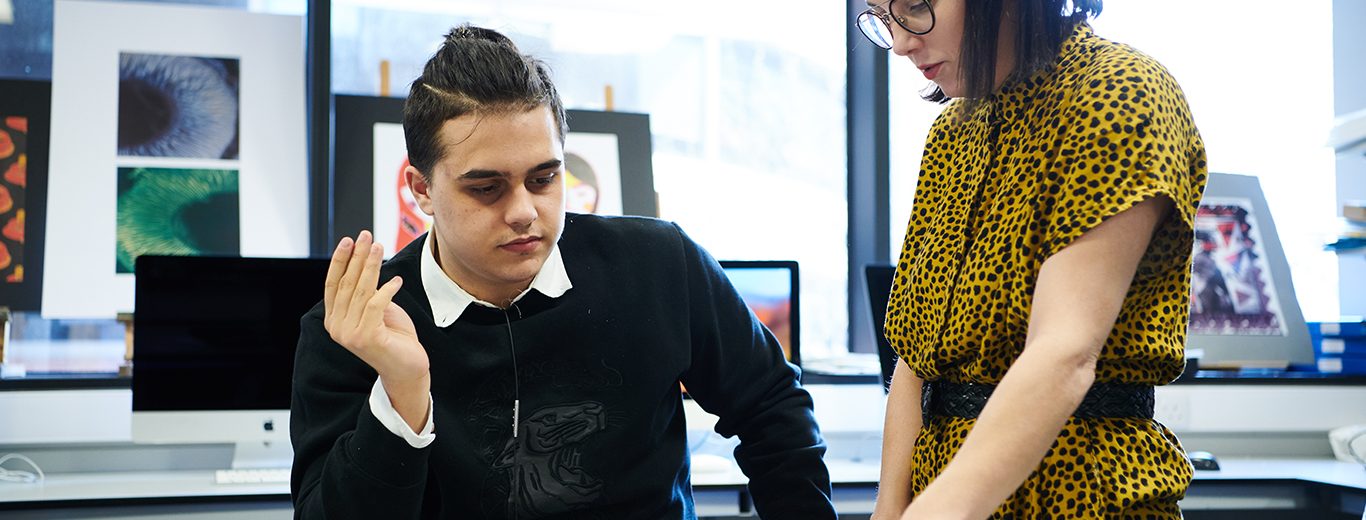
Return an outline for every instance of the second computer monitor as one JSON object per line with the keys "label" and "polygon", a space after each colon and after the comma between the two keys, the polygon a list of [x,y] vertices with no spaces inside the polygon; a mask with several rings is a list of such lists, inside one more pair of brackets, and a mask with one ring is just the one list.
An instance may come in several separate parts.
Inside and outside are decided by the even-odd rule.
{"label": "second computer monitor", "polygon": [[775,336],[782,347],[788,361],[800,367],[800,337],[799,274],[797,261],[783,260],[745,261],[724,260],[720,262],[728,278],[751,310]]}

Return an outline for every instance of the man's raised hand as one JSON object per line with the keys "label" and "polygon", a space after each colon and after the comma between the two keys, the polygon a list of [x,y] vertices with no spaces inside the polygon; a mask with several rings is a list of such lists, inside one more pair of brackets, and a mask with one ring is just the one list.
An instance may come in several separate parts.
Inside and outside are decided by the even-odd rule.
{"label": "man's raised hand", "polygon": [[425,350],[418,340],[413,322],[406,312],[392,301],[404,281],[397,276],[377,288],[384,247],[375,243],[370,231],[362,231],[354,241],[349,237],[343,238],[334,252],[327,274],[324,298],[325,312],[324,325],[332,339],[376,370],[396,410],[416,432],[425,424],[430,390],[429,361]]}

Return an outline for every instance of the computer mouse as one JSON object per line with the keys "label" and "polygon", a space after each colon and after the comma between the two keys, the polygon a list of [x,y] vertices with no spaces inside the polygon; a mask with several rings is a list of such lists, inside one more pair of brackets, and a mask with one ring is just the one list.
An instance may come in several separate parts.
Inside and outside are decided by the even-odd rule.
{"label": "computer mouse", "polygon": [[1188,453],[1188,457],[1192,465],[1195,470],[1219,470],[1220,467],[1216,458],[1212,453],[1204,451],[1193,451]]}
{"label": "computer mouse", "polygon": [[705,473],[710,474],[725,473],[730,471],[735,465],[731,459],[719,455],[707,454],[691,454],[691,472],[695,474]]}

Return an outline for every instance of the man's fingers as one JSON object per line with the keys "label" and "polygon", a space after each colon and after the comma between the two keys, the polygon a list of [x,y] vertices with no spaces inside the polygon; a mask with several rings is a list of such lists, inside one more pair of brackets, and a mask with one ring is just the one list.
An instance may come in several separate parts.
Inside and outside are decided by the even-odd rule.
{"label": "man's fingers", "polygon": [[356,284],[347,316],[354,316],[358,323],[377,287],[383,248],[378,244],[370,244],[367,249],[368,253],[356,280]]}
{"label": "man's fingers", "polygon": [[324,291],[324,303],[326,314],[330,315],[335,308],[334,303],[339,283],[349,259],[354,242],[350,237],[343,237],[334,251],[327,272]]}
{"label": "man's fingers", "polygon": [[402,278],[395,276],[378,289],[368,300],[360,320],[360,329],[368,333],[383,327],[383,318],[385,310],[391,302],[393,298],[402,285]]}
{"label": "man's fingers", "polygon": [[[348,317],[357,316],[351,312],[358,307],[356,304],[358,280],[364,264],[369,256],[372,237],[368,231],[362,231],[358,236],[346,264],[345,270],[340,279],[334,302],[336,308],[332,312],[336,321],[343,322],[348,321]],[[363,298],[359,306],[363,306]]]}

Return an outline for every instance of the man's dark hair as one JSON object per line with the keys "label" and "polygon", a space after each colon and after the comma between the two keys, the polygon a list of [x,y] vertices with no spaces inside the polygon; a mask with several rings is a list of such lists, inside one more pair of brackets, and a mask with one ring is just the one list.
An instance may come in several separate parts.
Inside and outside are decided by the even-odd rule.
{"label": "man's dark hair", "polygon": [[557,123],[559,138],[562,143],[567,127],[563,106],[544,62],[522,54],[509,38],[493,30],[465,24],[450,30],[440,48],[425,65],[422,75],[413,82],[404,107],[403,123],[410,164],[430,181],[432,167],[445,156],[437,134],[446,121],[472,113],[480,116],[521,112],[544,106],[548,106]]}
{"label": "man's dark hair", "polygon": [[[1100,14],[1103,0],[971,0],[966,7],[960,57],[962,80],[965,87],[965,98],[982,99],[991,95],[995,86],[998,42],[1003,8],[1009,2],[1015,22],[1015,66],[1007,80],[1027,77],[1050,66],[1056,59],[1062,43],[1071,35],[1076,25]],[[927,100],[943,103],[950,100],[941,89],[935,87],[923,96]]]}

